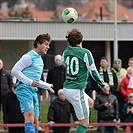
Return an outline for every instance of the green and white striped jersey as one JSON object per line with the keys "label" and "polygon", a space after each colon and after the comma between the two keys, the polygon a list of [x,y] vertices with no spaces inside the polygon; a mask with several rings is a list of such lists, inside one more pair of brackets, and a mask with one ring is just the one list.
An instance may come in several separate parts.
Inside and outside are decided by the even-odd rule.
{"label": "green and white striped jersey", "polygon": [[74,47],[70,46],[65,49],[65,50],[62,57],[62,61],[66,64],[66,79],[64,83],[64,88],[69,89],[83,89],[85,88],[87,83],[88,74],[90,71],[90,73],[94,79],[98,84],[99,86],[104,87],[105,85],[104,81],[101,78],[96,68],[93,57],[90,51],[84,48],[82,48],[79,46]]}

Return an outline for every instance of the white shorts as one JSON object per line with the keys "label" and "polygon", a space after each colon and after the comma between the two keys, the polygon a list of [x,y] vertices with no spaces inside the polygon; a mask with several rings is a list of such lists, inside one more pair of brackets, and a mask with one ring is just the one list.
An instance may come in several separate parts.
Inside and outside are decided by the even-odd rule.
{"label": "white shorts", "polygon": [[76,115],[79,120],[82,120],[86,118],[89,118],[89,107],[88,100],[89,96],[84,92],[84,89],[80,90],[81,89],[67,89],[63,88],[64,92],[64,94],[67,100],[73,105]]}

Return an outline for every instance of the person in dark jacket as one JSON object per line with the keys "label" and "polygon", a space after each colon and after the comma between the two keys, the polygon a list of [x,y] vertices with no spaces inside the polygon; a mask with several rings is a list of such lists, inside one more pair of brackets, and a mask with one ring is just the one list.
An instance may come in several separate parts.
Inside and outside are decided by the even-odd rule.
{"label": "person in dark jacket", "polygon": [[48,71],[47,80],[46,78],[47,83],[53,84],[54,88],[53,88],[55,92],[54,94],[51,94],[51,103],[56,97],[57,99],[58,95],[57,93],[60,88],[63,88],[63,84],[65,80],[65,73],[66,69],[64,65],[61,64],[61,55],[56,55],[55,58],[55,66]]}
{"label": "person in dark jacket", "polygon": [[4,123],[8,123],[7,111],[5,107],[6,105],[6,100],[11,93],[12,92],[13,82],[11,74],[7,71],[8,70],[3,69],[3,62],[0,58],[0,111],[2,106],[3,118]]}
{"label": "person in dark jacket", "polygon": [[[128,102],[124,104],[122,111],[122,116],[123,122],[133,122],[133,93],[130,93],[128,96]],[[131,128],[133,131],[133,126]],[[126,128],[124,127],[123,127],[124,129]]]}
{"label": "person in dark jacket", "polygon": [[[15,86],[12,90],[12,94],[7,98],[6,103],[6,107],[8,119],[8,123],[13,124],[13,123],[17,124],[19,123],[23,124],[24,122],[24,118],[21,112],[20,108],[20,104],[18,99],[17,98],[16,94],[16,90]],[[9,127],[9,132],[7,133],[25,133],[24,128],[25,127]]]}
{"label": "person in dark jacket", "polygon": [[[98,112],[98,122],[101,123],[110,123],[117,122],[117,121],[119,117],[119,108],[118,101],[115,95],[111,94],[109,85],[107,84],[108,87],[104,88],[102,88],[102,90],[101,94],[97,95],[96,98],[95,102],[94,103],[94,107]],[[114,133],[115,131],[115,127],[113,126],[109,126],[105,127],[99,127],[99,129],[100,133]]]}
{"label": "person in dark jacket", "polygon": [[[74,110],[73,107],[66,99],[63,92],[63,89],[60,89],[58,92],[58,98],[53,101],[49,107],[48,114],[47,119],[48,117],[48,122],[51,126],[56,123],[70,123],[70,118],[72,113],[73,119],[75,122],[76,123],[78,124],[78,120],[77,118]],[[53,127],[53,132],[56,133],[69,133],[69,131],[70,127]]]}

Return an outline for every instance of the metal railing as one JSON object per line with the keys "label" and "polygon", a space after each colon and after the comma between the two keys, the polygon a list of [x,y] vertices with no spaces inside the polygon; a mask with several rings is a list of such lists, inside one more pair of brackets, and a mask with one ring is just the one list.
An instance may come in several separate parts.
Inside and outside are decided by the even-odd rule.
{"label": "metal railing", "polygon": [[[126,128],[126,133],[131,133],[131,126],[133,126],[133,123],[92,123],[87,126],[97,126],[95,127],[102,126],[125,126]],[[78,125],[73,123],[72,124],[68,123],[62,123],[64,124],[58,123],[57,123],[52,126],[54,127],[74,127]],[[25,125],[23,124],[0,124],[0,127],[22,127]],[[44,133],[50,133],[50,125],[46,123],[39,124],[41,125],[39,126],[44,127],[45,131],[44,129]]]}

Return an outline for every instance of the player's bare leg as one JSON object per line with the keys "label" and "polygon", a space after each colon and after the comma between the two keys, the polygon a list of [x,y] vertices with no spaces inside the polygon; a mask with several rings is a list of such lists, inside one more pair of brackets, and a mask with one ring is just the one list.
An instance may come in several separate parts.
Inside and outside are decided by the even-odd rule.
{"label": "player's bare leg", "polygon": [[39,117],[34,117],[34,123],[35,133],[38,133],[39,119]]}
{"label": "player's bare leg", "polygon": [[89,108],[92,108],[94,104],[94,102],[92,98],[88,97],[88,102]]}
{"label": "player's bare leg", "polygon": [[25,129],[25,133],[35,133],[35,129],[33,124],[34,122],[34,111],[31,110],[29,111],[24,112],[23,117],[24,115],[25,121],[24,127]]}
{"label": "player's bare leg", "polygon": [[76,131],[76,133],[86,133],[86,129],[88,128],[89,120],[89,118],[85,118],[87,119],[79,120],[79,123]]}

